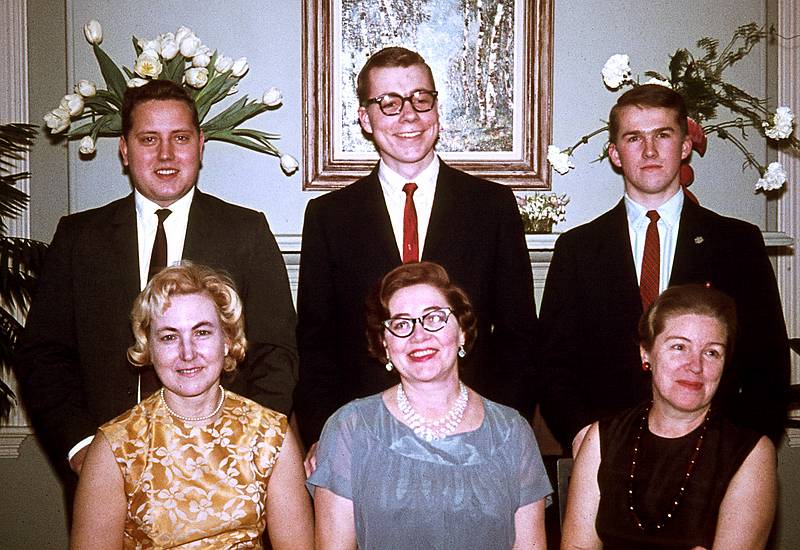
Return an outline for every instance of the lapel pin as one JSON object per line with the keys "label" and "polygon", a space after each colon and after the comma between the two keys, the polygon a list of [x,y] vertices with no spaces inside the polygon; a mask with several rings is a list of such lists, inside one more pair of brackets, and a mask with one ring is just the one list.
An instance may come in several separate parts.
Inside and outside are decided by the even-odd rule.
{"label": "lapel pin", "polygon": [[703,236],[696,236],[694,239],[694,243],[697,244],[701,244],[705,241],[704,240]]}

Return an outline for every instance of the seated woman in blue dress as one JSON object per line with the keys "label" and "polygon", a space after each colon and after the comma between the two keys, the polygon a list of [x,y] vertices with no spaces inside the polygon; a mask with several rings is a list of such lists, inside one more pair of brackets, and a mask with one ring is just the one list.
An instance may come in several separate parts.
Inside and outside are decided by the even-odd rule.
{"label": "seated woman in blue dress", "polygon": [[562,549],[752,549],[765,548],[776,506],[776,453],[770,438],[733,424],[716,411],[720,409],[713,399],[722,378],[724,363],[731,354],[737,326],[734,302],[722,292],[695,284],[667,288],[653,303],[640,321],[639,330],[642,367],[652,373],[652,401],[593,424],[576,458],[567,501],[567,509],[562,538]]}
{"label": "seated woman in blue dress", "polygon": [[166,268],[154,277],[136,299],[131,316],[135,343],[127,352],[133,365],[152,365],[163,387],[117,418],[101,426],[91,444],[80,475],[70,549],[196,548],[201,549],[262,548],[262,536],[267,525],[273,549],[313,549],[312,510],[304,482],[300,449],[285,416],[224,389],[220,383],[222,372],[231,372],[244,357],[246,345],[241,302],[231,281],[206,267],[187,263]]}
{"label": "seated woman in blue dress", "polygon": [[483,398],[460,382],[458,360],[468,353],[476,334],[476,320],[466,293],[451,283],[445,270],[435,263],[407,263],[384,276],[378,293],[368,303],[367,335],[371,353],[400,374],[400,383],[379,394],[350,402],[328,419],[319,442],[315,471],[307,482],[315,497],[317,549],[397,549],[448,548],[473,549],[528,549],[545,547],[544,513],[545,499],[551,489],[531,427],[516,411]]}

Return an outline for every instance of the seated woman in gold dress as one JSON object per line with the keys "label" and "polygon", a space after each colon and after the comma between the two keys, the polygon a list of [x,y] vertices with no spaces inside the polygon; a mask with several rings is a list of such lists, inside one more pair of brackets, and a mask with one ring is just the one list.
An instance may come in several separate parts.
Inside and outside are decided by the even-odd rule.
{"label": "seated woman in gold dress", "polygon": [[619,414],[593,423],[577,455],[570,485],[561,549],[703,550],[707,549],[754,550],[765,546],[776,509],[776,451],[769,438],[728,421],[714,397],[722,378],[726,359],[732,354],[737,325],[734,302],[722,292],[698,285],[671,286],[656,299],[639,323],[642,368],[652,373],[652,400]]}
{"label": "seated woman in gold dress", "polygon": [[222,372],[233,371],[246,354],[241,302],[230,281],[208,268],[188,263],[167,268],[153,278],[136,300],[131,314],[135,343],[127,352],[132,363],[138,366],[152,364],[163,387],[124,414],[100,427],[91,445],[81,473],[76,498],[71,548],[227,548],[262,548],[261,538],[267,525],[273,549],[313,548],[313,521],[299,447],[285,416],[226,390],[220,384]]}

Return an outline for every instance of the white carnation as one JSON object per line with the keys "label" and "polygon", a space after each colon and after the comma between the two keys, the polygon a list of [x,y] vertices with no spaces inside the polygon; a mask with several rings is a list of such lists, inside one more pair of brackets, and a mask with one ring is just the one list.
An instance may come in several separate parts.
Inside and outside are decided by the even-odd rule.
{"label": "white carnation", "polygon": [[606,85],[612,89],[617,89],[624,83],[629,80],[631,69],[629,65],[629,56],[625,54],[614,54],[606,62],[602,70],[603,79]]}
{"label": "white carnation", "polygon": [[767,168],[762,178],[758,180],[755,186],[756,191],[760,190],[767,191],[772,191],[781,189],[787,180],[787,174],[785,170],[779,162],[771,162]]}
{"label": "white carnation", "polygon": [[554,145],[549,145],[548,148],[547,159],[555,171],[562,175],[566,174],[571,168],[575,168],[575,165],[571,162],[568,154],[561,151],[560,148]]}

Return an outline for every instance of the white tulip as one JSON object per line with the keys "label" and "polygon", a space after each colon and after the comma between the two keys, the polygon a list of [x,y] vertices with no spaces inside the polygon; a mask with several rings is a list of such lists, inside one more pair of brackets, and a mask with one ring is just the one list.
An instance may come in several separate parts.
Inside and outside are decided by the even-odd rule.
{"label": "white tulip", "polygon": [[202,45],[201,40],[192,33],[185,36],[179,43],[180,52],[184,57],[191,58],[199,51]]}
{"label": "white tulip", "polygon": [[71,121],[69,112],[61,107],[58,107],[44,115],[43,119],[47,126],[51,131],[52,134],[54,134],[62,132],[68,128]]}
{"label": "white tulip", "polygon": [[185,37],[189,35],[194,35],[193,31],[189,28],[184,26],[181,26],[174,35],[174,39],[176,43],[180,44]]}
{"label": "white tulip", "polygon": [[184,79],[187,84],[195,88],[202,88],[208,83],[208,70],[205,68],[194,67],[187,70],[184,75]]}
{"label": "white tulip", "polygon": [[294,173],[298,169],[299,165],[298,161],[292,156],[288,154],[283,154],[280,158],[280,164],[283,171],[288,175]]}
{"label": "white tulip", "polygon": [[70,117],[79,115],[83,112],[84,106],[84,101],[82,96],[78,94],[68,94],[63,97],[60,103],[60,107],[66,111],[67,111]]}
{"label": "white tulip", "polygon": [[134,66],[134,70],[139,76],[147,78],[157,78],[163,70],[163,67],[157,52],[153,50],[144,50],[137,59]]}
{"label": "white tulip", "polygon": [[233,64],[233,59],[230,57],[221,55],[216,58],[214,66],[215,70],[220,73],[224,73],[228,71],[232,68]]}
{"label": "white tulip", "polygon": [[146,85],[151,80],[140,78],[133,78],[127,81],[127,86],[128,88],[139,87]]}
{"label": "white tulip", "polygon": [[160,51],[161,57],[165,60],[171,60],[176,56],[179,51],[179,47],[177,43],[173,40],[165,40],[160,43]]}
{"label": "white tulip", "polygon": [[281,92],[278,88],[272,87],[265,91],[262,97],[261,102],[265,105],[269,107],[275,107],[281,104],[283,100],[283,97]]}
{"label": "white tulip", "polygon": [[159,51],[160,49],[160,43],[158,39],[149,40],[143,39],[139,39],[137,42],[138,46],[140,47],[142,51],[148,50]]}
{"label": "white tulip", "polygon": [[91,97],[96,95],[96,85],[94,82],[87,80],[79,80],[75,86],[74,91],[84,97]]}
{"label": "white tulip", "polygon": [[192,59],[192,66],[201,68],[206,67],[210,64],[211,56],[213,53],[208,47],[202,46]]}
{"label": "white tulip", "polygon": [[246,57],[241,57],[234,61],[231,70],[231,75],[238,78],[243,76],[249,69]]}
{"label": "white tulip", "polygon": [[102,28],[99,22],[95,20],[90,20],[84,27],[84,33],[87,40],[90,44],[97,45],[101,43],[103,38]]}
{"label": "white tulip", "polygon": [[79,150],[80,154],[89,155],[95,152],[95,143],[91,136],[85,136],[80,140]]}

